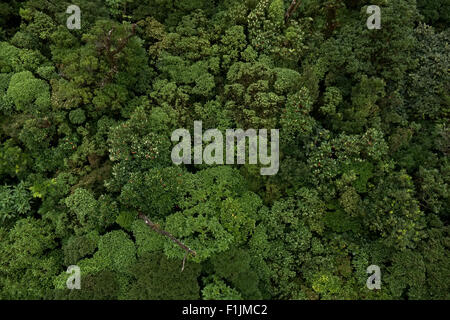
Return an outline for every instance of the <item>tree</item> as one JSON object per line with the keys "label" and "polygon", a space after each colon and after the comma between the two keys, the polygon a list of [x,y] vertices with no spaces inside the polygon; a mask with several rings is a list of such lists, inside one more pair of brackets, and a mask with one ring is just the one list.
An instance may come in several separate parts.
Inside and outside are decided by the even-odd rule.
{"label": "tree", "polygon": [[[196,0],[189,1],[77,0],[81,12],[81,29],[67,29],[67,1],[11,0],[0,3],[0,263],[0,299],[394,299],[449,299],[448,236],[450,167],[448,21],[448,1],[432,0],[373,1],[381,10],[381,29],[368,29],[368,1]],[[171,158],[173,130],[183,128],[192,132],[195,121],[201,121],[205,129],[280,129],[279,170],[274,176],[261,176],[260,165],[174,164]],[[382,290],[369,290],[366,285],[369,265],[378,265],[382,272]],[[68,266],[80,266],[82,290],[67,290]]]}

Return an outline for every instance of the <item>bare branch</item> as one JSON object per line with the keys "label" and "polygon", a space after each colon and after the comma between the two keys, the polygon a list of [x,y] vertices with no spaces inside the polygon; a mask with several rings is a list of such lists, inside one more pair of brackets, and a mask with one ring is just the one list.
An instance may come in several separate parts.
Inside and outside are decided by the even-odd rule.
{"label": "bare branch", "polygon": [[179,246],[186,252],[183,261],[183,263],[181,271],[185,270],[184,269],[185,263],[186,257],[187,259],[188,254],[193,254],[191,255],[196,256],[196,252],[184,244],[167,231],[160,229],[158,225],[154,223],[146,216],[143,213],[139,212],[139,218],[143,219],[146,224],[155,231],[169,238]]}
{"label": "bare branch", "polygon": [[113,57],[114,56],[116,55],[121,51],[122,51],[127,44],[130,38],[135,35],[136,29],[136,24],[133,24],[132,26],[132,30],[130,34],[126,37],[120,40],[118,47],[111,53]]}
{"label": "bare branch", "polygon": [[105,36],[104,44],[100,47],[100,51],[106,51],[106,57],[111,67],[110,71],[108,73],[101,83],[99,87],[103,88],[105,84],[109,83],[113,78],[118,71],[118,64],[117,59],[118,59],[117,55],[126,47],[130,38],[134,36],[136,32],[136,24],[133,24],[131,33],[124,38],[119,39],[119,42],[116,49],[111,51],[112,44],[111,41],[112,34],[114,30],[114,26]]}
{"label": "bare branch", "polygon": [[300,0],[293,0],[291,4],[285,14],[285,22],[287,23],[290,17],[295,11],[299,6],[301,2]]}
{"label": "bare branch", "polygon": [[182,267],[181,272],[183,272],[185,266],[185,262],[189,252],[187,250],[183,259]]}

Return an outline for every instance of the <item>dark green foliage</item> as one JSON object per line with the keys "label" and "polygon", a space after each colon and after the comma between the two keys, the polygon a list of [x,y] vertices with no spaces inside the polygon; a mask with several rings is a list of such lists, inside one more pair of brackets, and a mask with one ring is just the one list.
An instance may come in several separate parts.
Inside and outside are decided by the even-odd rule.
{"label": "dark green foliage", "polygon": [[[214,268],[214,274],[218,277],[225,279],[229,283],[231,283],[233,287],[237,289],[243,299],[261,299],[262,297],[259,287],[259,281],[257,273],[251,268],[251,256],[247,250],[231,248],[231,249],[224,253],[225,254],[218,255],[211,259],[211,262]],[[209,285],[222,287],[221,282],[217,282],[217,278],[215,281]],[[234,290],[230,290],[231,295]],[[211,287],[208,291],[213,289]],[[224,288],[222,290],[228,290]]]}
{"label": "dark green foliage", "polygon": [[86,235],[80,236],[72,236],[63,247],[64,255],[64,265],[73,265],[82,258],[90,254],[93,254],[98,244],[99,237],[97,233],[93,232]]}
{"label": "dark green foliage", "polygon": [[127,298],[132,299],[162,299],[167,300],[172,299],[176,300],[185,299],[199,299],[199,285],[197,280],[200,270],[200,265],[189,263],[181,274],[179,260],[173,260],[169,259],[160,253],[154,253],[145,255],[136,262],[131,268],[135,281],[130,287]]}
{"label": "dark green foliage", "polygon": [[447,26],[450,21],[450,3],[446,0],[417,0],[417,6],[420,13],[424,16],[424,20],[427,24],[434,25],[438,27],[443,27]]}
{"label": "dark green foliage", "polygon": [[[0,2],[0,299],[312,299],[450,299],[449,217],[450,149],[449,0],[323,0],[305,0],[286,17],[291,0],[142,0],[78,0],[75,4],[81,8],[81,30],[66,28],[68,1],[12,0]],[[201,121],[204,129],[280,129],[280,171],[274,176],[260,176],[261,164],[230,165],[184,164],[176,167],[171,160],[173,130],[183,127],[193,133],[194,121]],[[371,4],[381,7],[381,30],[368,30],[366,7]],[[366,288],[368,265],[381,267],[381,291]],[[68,266],[81,267],[81,290],[67,290]]]}
{"label": "dark green foliage", "polygon": [[82,277],[83,290],[74,290],[62,289],[56,290],[50,294],[48,298],[60,300],[113,300],[119,298],[119,293],[120,285],[116,276],[112,271],[101,271],[100,272]]}

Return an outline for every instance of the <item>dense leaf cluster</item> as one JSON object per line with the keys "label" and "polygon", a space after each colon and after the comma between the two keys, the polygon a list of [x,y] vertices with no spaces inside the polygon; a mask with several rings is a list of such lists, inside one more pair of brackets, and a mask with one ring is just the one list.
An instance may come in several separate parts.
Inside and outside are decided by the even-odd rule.
{"label": "dense leaf cluster", "polygon": [[[306,0],[285,20],[290,0],[141,0],[77,0],[81,10],[81,30],[69,30],[66,25],[68,1],[13,0],[0,3],[0,299],[449,299],[450,127],[449,23],[450,9],[447,0],[393,0]],[[280,170],[276,176],[260,176],[258,165],[174,165],[171,160],[171,132],[178,128],[192,129],[194,121],[201,120],[204,128],[280,129]],[[138,216],[139,211],[197,253],[188,255],[184,271],[180,273],[185,251],[168,238],[148,227]],[[382,7],[381,30],[368,30],[366,7],[372,4]],[[368,290],[366,267],[378,264],[382,273],[381,290]],[[71,264],[81,267],[81,290],[66,289],[67,269]]]}

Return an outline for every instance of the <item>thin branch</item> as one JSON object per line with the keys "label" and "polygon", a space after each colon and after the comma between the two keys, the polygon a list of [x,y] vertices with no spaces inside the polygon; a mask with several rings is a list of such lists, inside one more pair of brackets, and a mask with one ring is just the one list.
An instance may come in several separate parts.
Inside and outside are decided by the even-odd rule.
{"label": "thin branch", "polygon": [[195,251],[191,249],[180,241],[167,231],[160,229],[158,225],[154,223],[146,216],[143,213],[139,212],[139,218],[143,219],[146,224],[155,231],[169,238],[179,246],[186,252],[183,261],[183,263],[181,271],[185,270],[184,269],[186,259],[188,255],[189,254],[193,254],[191,255],[196,256],[196,251]]}
{"label": "thin branch", "polygon": [[285,22],[287,23],[289,19],[291,16],[299,6],[301,1],[299,0],[293,0],[291,4],[285,14]]}
{"label": "thin branch", "polygon": [[121,51],[122,51],[127,44],[130,38],[134,36],[136,32],[136,25],[135,22],[132,26],[132,30],[131,33],[124,38],[123,39],[119,39],[120,41],[118,47],[112,52],[112,56],[114,56]]}
{"label": "thin branch", "polygon": [[103,45],[99,48],[100,52],[106,51],[106,57],[111,67],[110,71],[108,73],[99,86],[102,88],[113,79],[113,78],[118,71],[118,64],[117,60],[118,58],[118,54],[125,48],[129,41],[131,37],[135,36],[136,30],[136,24],[133,23],[131,33],[124,38],[119,39],[119,44],[118,42],[117,48],[111,51],[112,43],[111,39],[113,31],[114,31],[114,27],[109,30],[105,37]]}
{"label": "thin branch", "polygon": [[183,259],[182,267],[181,272],[183,272],[185,266],[185,262],[187,257],[189,253],[187,250]]}

